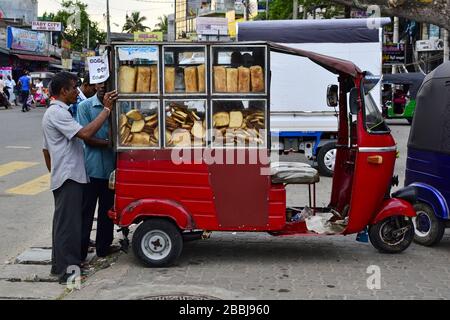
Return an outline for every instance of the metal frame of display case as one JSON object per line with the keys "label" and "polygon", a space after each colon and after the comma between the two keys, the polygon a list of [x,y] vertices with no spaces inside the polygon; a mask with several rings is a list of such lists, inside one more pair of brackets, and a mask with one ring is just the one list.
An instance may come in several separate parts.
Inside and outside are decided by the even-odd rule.
{"label": "metal frame of display case", "polygon": [[[117,101],[116,105],[116,109],[112,116],[112,138],[116,153],[137,150],[171,149],[175,147],[165,147],[165,118],[166,114],[165,107],[165,101],[170,100],[174,101],[179,100],[206,100],[206,106],[207,130],[212,132],[212,101],[221,100],[265,100],[266,108],[266,114],[265,119],[266,131],[265,144],[257,147],[261,149],[265,148],[270,149],[270,122],[268,118],[270,114],[270,52],[265,42],[248,42],[234,43],[213,42],[191,43],[169,42],[153,43],[120,42],[112,44],[111,56],[113,69],[111,73],[112,77],[111,81],[118,90],[118,65],[117,48],[122,47],[133,47],[154,46],[158,46],[158,60],[157,65],[159,78],[158,81],[158,93],[129,93],[123,94],[119,93],[119,101],[159,101],[159,147],[140,147],[127,146],[119,147],[118,134],[118,127],[119,105]],[[264,69],[265,85],[265,92],[257,93],[213,93],[212,78],[212,47],[244,47],[246,46],[251,47],[261,47],[265,48],[265,61],[266,65]],[[205,82],[206,93],[164,93],[164,47],[205,47]],[[226,148],[229,146],[217,147],[212,146],[212,133],[208,133],[206,146],[198,147],[191,146],[191,148]],[[235,146],[232,148],[239,148]]]}

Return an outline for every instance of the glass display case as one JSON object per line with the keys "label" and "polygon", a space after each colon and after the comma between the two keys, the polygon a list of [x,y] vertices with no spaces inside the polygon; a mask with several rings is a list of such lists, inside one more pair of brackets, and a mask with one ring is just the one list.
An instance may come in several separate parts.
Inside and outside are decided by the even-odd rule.
{"label": "glass display case", "polygon": [[116,81],[116,87],[119,93],[119,94],[131,96],[136,94],[151,95],[159,95],[159,72],[158,68],[159,52],[159,47],[154,45],[136,46],[132,45],[128,46],[116,46],[116,63],[115,67],[117,72]]}
{"label": "glass display case", "polygon": [[159,100],[149,100],[135,99],[125,100],[119,99],[117,103],[117,127],[118,137],[117,141],[118,145],[118,149],[125,148],[125,149],[134,148],[156,148],[160,147],[159,112]]}
{"label": "glass display case", "polygon": [[266,100],[262,99],[257,100],[253,99],[244,100],[238,99],[225,99],[221,100],[212,100],[212,115],[211,119],[212,147],[239,147],[260,148],[267,146],[267,115]]}
{"label": "glass display case", "polygon": [[165,111],[165,115],[164,119],[165,123],[165,147],[205,147],[207,144],[207,105],[206,100],[191,100],[171,99],[164,101]]}
{"label": "glass display case", "polygon": [[184,95],[207,94],[206,81],[206,46],[174,46],[163,46],[164,71],[163,75],[164,83],[164,94],[169,95],[175,94]]}
{"label": "glass display case", "polygon": [[262,45],[215,45],[211,47],[211,67],[212,73],[211,80],[212,94],[229,95],[245,94],[256,95],[264,95],[267,91],[267,53],[266,46]]}

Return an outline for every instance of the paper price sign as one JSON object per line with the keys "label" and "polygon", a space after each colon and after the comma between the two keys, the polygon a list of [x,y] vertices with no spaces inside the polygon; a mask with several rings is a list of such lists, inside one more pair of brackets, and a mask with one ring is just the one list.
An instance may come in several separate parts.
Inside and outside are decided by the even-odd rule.
{"label": "paper price sign", "polygon": [[96,84],[104,82],[109,78],[109,66],[108,57],[106,54],[102,56],[87,57],[88,62],[90,79],[90,84]]}

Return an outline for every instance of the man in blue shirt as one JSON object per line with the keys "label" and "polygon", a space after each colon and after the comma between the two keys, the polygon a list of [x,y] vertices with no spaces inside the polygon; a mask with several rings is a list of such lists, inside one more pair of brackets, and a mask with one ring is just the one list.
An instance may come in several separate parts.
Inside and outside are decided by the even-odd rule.
{"label": "man in blue shirt", "polygon": [[90,84],[89,80],[90,82],[89,74],[87,73],[84,78],[81,84],[78,88],[78,93],[77,102],[71,105],[70,109],[73,115],[74,119],[77,119],[77,113],[78,105],[82,102],[95,95],[96,92],[94,84]]}
{"label": "man in blue shirt", "polygon": [[20,86],[21,89],[20,94],[22,102],[22,112],[25,112],[30,110],[27,104],[28,98],[30,93],[31,85],[31,79],[29,76],[29,72],[26,70],[24,70],[24,76],[20,77],[18,82]]}
{"label": "man in blue shirt", "polygon": [[[103,125],[93,137],[84,141],[84,151],[86,171],[90,181],[86,186],[83,198],[82,239],[82,260],[86,259],[95,211],[98,200],[96,247],[97,257],[104,257],[111,253],[110,246],[113,240],[113,232],[114,224],[107,214],[108,210],[112,208],[114,201],[114,192],[108,188],[108,181],[110,175],[115,168],[115,154],[112,148],[109,140],[110,136],[110,125],[105,121]],[[105,95],[105,83],[95,85],[97,94],[79,104],[77,112],[77,121],[83,126],[96,118],[98,114],[102,112],[104,106],[102,102]]]}

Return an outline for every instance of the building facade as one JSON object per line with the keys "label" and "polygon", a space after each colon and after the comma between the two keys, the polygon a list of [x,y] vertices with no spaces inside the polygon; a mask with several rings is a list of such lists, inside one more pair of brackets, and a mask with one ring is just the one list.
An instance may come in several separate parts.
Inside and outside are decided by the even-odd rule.
{"label": "building facade", "polygon": [[38,16],[38,0],[0,0],[0,17],[4,18],[21,20],[23,23],[31,25],[32,21],[37,20]]}

